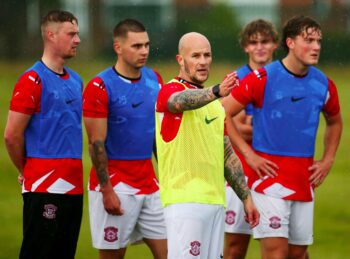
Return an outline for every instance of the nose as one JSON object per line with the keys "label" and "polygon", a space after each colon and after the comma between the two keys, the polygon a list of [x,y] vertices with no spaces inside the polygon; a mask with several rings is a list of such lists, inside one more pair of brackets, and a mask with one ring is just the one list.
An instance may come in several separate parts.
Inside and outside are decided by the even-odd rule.
{"label": "nose", "polygon": [[149,53],[149,47],[147,46],[143,46],[141,50],[141,54],[144,55],[148,55]]}
{"label": "nose", "polygon": [[315,41],[315,44],[314,42],[313,46],[315,50],[320,50],[321,48],[321,42],[319,41]]}
{"label": "nose", "polygon": [[81,40],[78,34],[77,33],[74,37],[74,42],[78,44],[80,44]]}

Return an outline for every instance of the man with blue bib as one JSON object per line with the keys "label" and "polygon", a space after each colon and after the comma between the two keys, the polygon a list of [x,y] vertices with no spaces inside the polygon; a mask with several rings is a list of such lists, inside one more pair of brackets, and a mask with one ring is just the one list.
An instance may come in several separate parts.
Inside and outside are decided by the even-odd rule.
{"label": "man with blue bib", "polygon": [[[340,139],[342,128],[342,122],[337,91],[333,82],[322,72],[316,68],[320,55],[322,34],[320,25],[310,17],[302,16],[295,16],[284,25],[281,45],[287,52],[287,56],[249,74],[241,83],[223,102],[228,116],[233,116],[243,109],[246,104],[250,103],[254,104],[253,121],[254,129],[252,147],[257,154],[275,163],[278,169],[267,167],[263,170],[257,170],[249,172],[248,184],[252,192],[253,199],[261,214],[261,221],[258,227],[253,230],[254,238],[259,239],[263,258],[305,258],[307,254],[307,246],[313,243],[313,226],[314,188],[322,184],[332,166]],[[315,162],[314,157],[315,142],[320,112],[324,115],[326,123],[326,133],[324,139],[324,151],[321,160]],[[241,145],[239,149],[244,157],[252,152],[249,146]],[[241,143],[239,137],[229,134],[233,143]],[[228,127],[234,126],[228,122]]]}
{"label": "man with blue bib", "polygon": [[[240,44],[242,48],[247,55],[248,59],[248,63],[237,70],[238,77],[241,82],[248,74],[254,70],[262,67],[272,61],[274,53],[278,45],[278,39],[276,30],[272,23],[262,19],[258,19],[248,23],[242,30],[240,34]],[[226,198],[227,204],[225,222],[225,246],[224,257],[230,259],[240,259],[245,258],[252,232],[251,228],[244,218],[245,213],[243,205],[239,198],[228,184],[226,187]],[[242,111],[233,118],[236,126],[239,132],[247,143],[251,144],[253,128],[252,124],[253,104],[248,104]],[[248,166],[240,152],[236,152],[241,161],[246,179],[248,176],[246,167]]]}
{"label": "man with blue bib", "polygon": [[81,119],[82,115],[82,95],[83,85],[79,75],[64,66],[65,60],[76,56],[77,47],[80,43],[78,23],[77,19],[72,13],[56,10],[50,12],[42,19],[41,30],[44,43],[44,51],[41,61],[37,62],[22,75],[14,88],[5,133],[5,141],[8,152],[19,173],[18,181],[22,186],[22,191],[24,204],[23,213],[23,240],[19,258],[74,258],[81,223],[83,203],[82,137]]}
{"label": "man with blue bib", "polygon": [[144,26],[138,21],[131,19],[126,19],[117,24],[114,30],[114,50],[118,57],[116,64],[100,73],[88,83],[83,96],[84,102],[83,106],[84,120],[89,140],[89,148],[93,166],[91,170],[89,182],[89,202],[90,224],[92,236],[93,246],[99,250],[100,258],[124,258],[127,245],[131,242],[141,239],[149,246],[155,259],[165,259],[167,255],[165,223],[159,196],[158,184],[152,162],[152,152],[155,139],[155,104],[162,81],[161,77],[151,69],[145,66],[149,53],[149,38]]}

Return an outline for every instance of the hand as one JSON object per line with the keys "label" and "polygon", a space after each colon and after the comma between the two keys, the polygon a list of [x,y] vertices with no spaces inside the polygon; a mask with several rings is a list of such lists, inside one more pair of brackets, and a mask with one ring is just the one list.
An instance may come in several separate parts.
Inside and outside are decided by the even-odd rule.
{"label": "hand", "polygon": [[279,169],[277,165],[273,162],[262,157],[257,155],[254,151],[250,151],[245,157],[246,161],[251,168],[256,172],[260,179],[263,179],[265,175],[266,176],[273,178],[277,176],[278,175],[276,171],[275,170]]}
{"label": "hand", "polygon": [[124,210],[121,207],[121,203],[117,195],[113,189],[112,187],[109,187],[102,191],[103,199],[103,201],[104,207],[108,214],[115,215],[119,216],[124,214]]}
{"label": "hand", "polygon": [[23,185],[24,179],[23,175],[21,174],[20,173],[17,179],[19,184],[22,185]]}
{"label": "hand", "polygon": [[247,223],[249,223],[251,228],[252,228],[256,227],[259,223],[260,218],[260,214],[254,204],[252,198],[250,194],[249,195],[244,201],[243,201],[245,213],[245,219]]}
{"label": "hand", "polygon": [[229,94],[235,86],[238,86],[239,82],[237,74],[237,72],[235,71],[226,75],[224,79],[221,83],[219,87],[220,88],[219,95],[222,97],[229,95]]}
{"label": "hand", "polygon": [[312,166],[311,165],[308,169],[311,174],[310,178],[309,179],[310,183],[316,187],[320,186],[323,182],[328,174],[331,168],[333,162],[321,160],[319,161],[315,161]]}

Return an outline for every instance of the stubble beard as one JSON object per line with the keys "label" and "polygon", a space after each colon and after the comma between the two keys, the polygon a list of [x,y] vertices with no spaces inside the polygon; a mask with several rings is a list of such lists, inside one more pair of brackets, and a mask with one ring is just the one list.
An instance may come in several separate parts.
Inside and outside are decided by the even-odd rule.
{"label": "stubble beard", "polygon": [[207,80],[208,76],[203,80],[199,79],[198,78],[195,74],[193,75],[191,75],[189,67],[185,59],[184,61],[184,68],[185,72],[188,76],[192,83],[198,84],[201,85]]}

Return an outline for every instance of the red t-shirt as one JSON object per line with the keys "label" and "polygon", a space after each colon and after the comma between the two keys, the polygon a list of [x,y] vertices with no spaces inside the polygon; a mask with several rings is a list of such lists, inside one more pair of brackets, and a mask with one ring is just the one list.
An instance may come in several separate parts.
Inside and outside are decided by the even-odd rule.
{"label": "red t-shirt", "polygon": [[[66,158],[62,159],[53,159],[28,157],[27,156],[23,174],[24,178],[23,188],[23,192],[59,193],[72,194],[83,194],[83,174],[82,161],[79,159],[70,159]],[[35,113],[40,113],[42,83],[41,80],[35,71],[28,71],[22,75],[16,84],[13,93],[9,110],[29,115],[33,115]],[[63,75],[59,75],[62,80],[69,79],[69,75],[66,71]]]}
{"label": "red t-shirt", "polygon": [[[120,193],[131,194],[149,194],[159,190],[158,181],[156,178],[151,158],[144,160],[108,160],[108,170],[112,187]],[[108,95],[103,80],[99,77],[95,77],[87,85],[83,95],[83,116],[91,118],[108,118]],[[89,190],[99,191],[100,189],[99,182],[97,178],[95,169],[92,167],[90,172],[89,185]],[[124,77],[115,71],[117,75],[121,77],[126,82],[131,84],[139,81],[139,79],[132,79]],[[162,85],[163,83],[161,76],[156,72],[159,84]]]}

